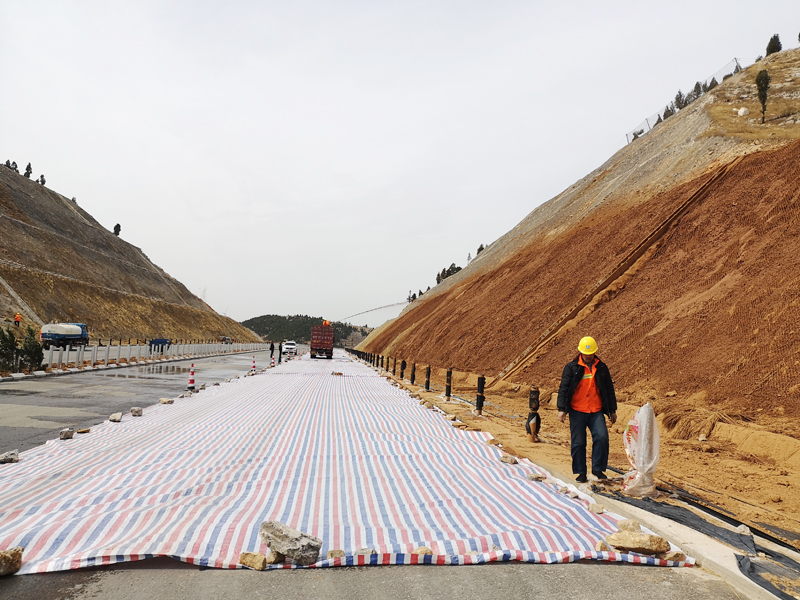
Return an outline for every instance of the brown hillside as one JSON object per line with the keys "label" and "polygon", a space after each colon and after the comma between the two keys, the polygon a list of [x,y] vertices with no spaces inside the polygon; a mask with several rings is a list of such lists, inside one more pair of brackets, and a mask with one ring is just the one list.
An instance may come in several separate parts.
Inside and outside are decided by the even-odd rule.
{"label": "brown hillside", "polygon": [[177,281],[151,262],[141,251],[105,229],[74,202],[2,166],[0,170],[0,317],[9,320],[18,309],[24,317],[23,323],[38,328],[42,323],[64,321],[86,322],[93,329],[92,337],[136,338],[163,337],[190,339],[216,339],[220,334],[241,340],[256,340],[257,336],[231,319],[219,315]]}
{"label": "brown hillside", "polygon": [[[800,61],[800,49],[774,54],[732,78],[621,150],[599,168],[536,210],[463,269],[410,305],[398,318],[372,333],[359,349],[464,372],[456,378],[455,391],[467,396],[475,394],[474,373],[486,373],[490,410],[498,420],[479,425],[535,459],[569,456],[567,433],[546,401],[557,387],[564,364],[576,355],[577,342],[584,334],[597,337],[601,356],[611,368],[621,402],[610,462],[621,469],[628,467],[621,445],[621,428],[637,406],[652,400],[662,425],[661,479],[687,488],[756,526],[767,526],[786,539],[800,545],[800,498],[789,491],[800,484],[800,210]],[[525,444],[521,423],[512,416],[527,414],[527,386],[535,382],[543,389],[545,440],[557,446]],[[762,126],[754,81],[757,71],[766,68],[772,76],[766,123]],[[748,107],[750,114],[739,118],[738,109]]]}

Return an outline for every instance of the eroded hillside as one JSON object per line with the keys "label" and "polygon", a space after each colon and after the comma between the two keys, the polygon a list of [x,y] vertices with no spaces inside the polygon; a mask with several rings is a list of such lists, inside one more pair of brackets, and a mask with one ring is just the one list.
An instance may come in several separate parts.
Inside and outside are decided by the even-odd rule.
{"label": "eroded hillside", "polygon": [[[700,393],[705,402],[796,416],[800,410],[800,380],[793,372],[800,358],[800,346],[792,342],[799,322],[796,270],[799,247],[797,215],[800,146],[794,141],[800,130],[800,50],[775,54],[735,76],[619,152],[604,165],[533,212],[465,268],[406,309],[399,318],[374,333],[362,346],[366,350],[522,382],[552,386],[583,334],[595,334],[624,394],[647,393],[678,389],[685,396]],[[768,68],[774,80],[765,125],[761,125],[754,81],[757,70]],[[742,106],[750,110],[750,116],[735,116]]]}
{"label": "eroded hillside", "polygon": [[8,320],[19,310],[23,316],[23,323],[37,327],[51,321],[86,322],[92,329],[92,337],[214,339],[223,334],[239,340],[256,340],[254,334],[231,319],[219,315],[177,281],[151,262],[140,250],[106,230],[74,202],[2,166],[0,170],[0,316]]}

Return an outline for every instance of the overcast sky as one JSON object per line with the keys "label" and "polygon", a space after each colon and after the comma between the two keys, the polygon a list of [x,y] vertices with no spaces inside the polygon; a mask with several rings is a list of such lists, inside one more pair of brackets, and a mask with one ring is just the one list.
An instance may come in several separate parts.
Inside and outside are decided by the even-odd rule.
{"label": "overcast sky", "polygon": [[[264,314],[306,314],[339,320],[364,310],[405,300],[408,292],[434,286],[436,273],[501,236],[535,208],[602,163],[625,144],[625,134],[683,90],[717,71],[733,57],[753,58],[763,53],[771,34],[779,33],[785,49],[798,47],[800,2],[704,2],[384,1],[363,2],[77,1],[0,0],[0,159],[32,164],[34,177],[45,174],[48,187],[72,198],[109,229],[119,222],[122,236],[218,311],[240,321]],[[355,317],[352,323],[375,326],[397,313],[397,308]]]}

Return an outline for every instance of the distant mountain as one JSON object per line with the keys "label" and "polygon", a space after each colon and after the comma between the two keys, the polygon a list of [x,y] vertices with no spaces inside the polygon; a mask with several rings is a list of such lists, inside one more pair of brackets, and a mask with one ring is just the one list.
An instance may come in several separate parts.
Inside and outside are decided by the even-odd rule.
{"label": "distant mountain", "polygon": [[[264,315],[241,322],[243,326],[255,332],[267,340],[276,341],[293,340],[299,342],[306,343],[310,342],[311,328],[315,325],[320,325],[324,322],[322,317],[313,317],[305,315],[292,315],[288,316],[274,315]],[[339,322],[332,322],[337,346],[348,345],[344,342],[349,340],[353,346],[357,344],[373,330],[371,328],[356,326]]]}

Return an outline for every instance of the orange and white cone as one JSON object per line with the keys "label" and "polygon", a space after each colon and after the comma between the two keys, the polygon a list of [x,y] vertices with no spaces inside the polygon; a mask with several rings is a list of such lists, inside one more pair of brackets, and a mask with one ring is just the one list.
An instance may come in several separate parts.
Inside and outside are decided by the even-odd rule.
{"label": "orange and white cone", "polygon": [[194,366],[192,362],[190,373],[190,376],[189,381],[187,387],[188,390],[194,390],[195,388],[195,383]]}
{"label": "orange and white cone", "polygon": [[271,367],[275,367],[275,361],[273,356],[271,359]]}

